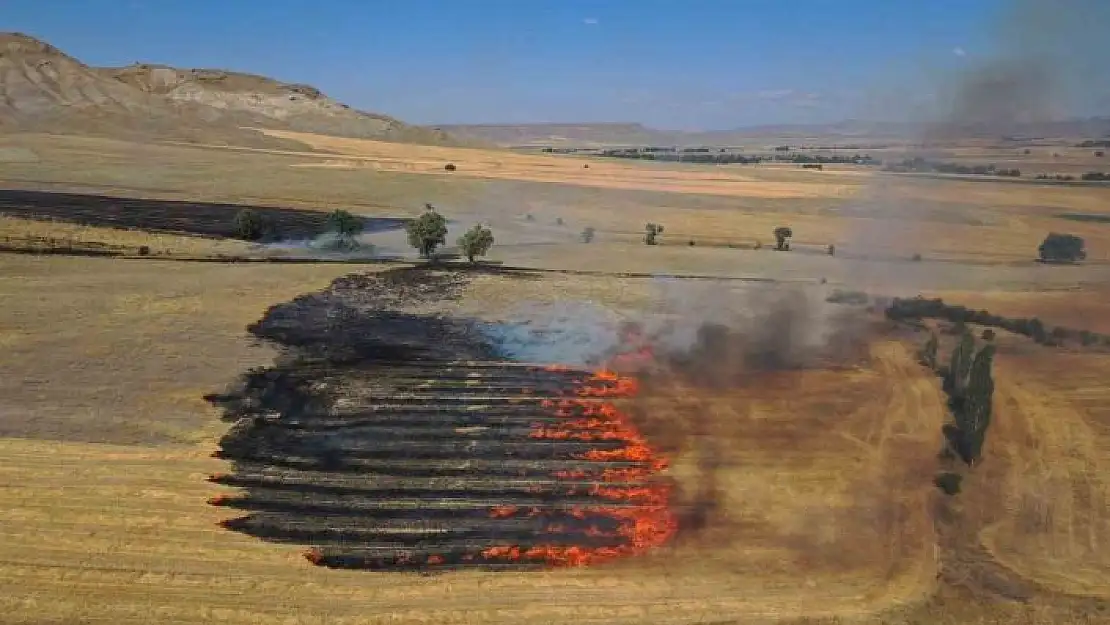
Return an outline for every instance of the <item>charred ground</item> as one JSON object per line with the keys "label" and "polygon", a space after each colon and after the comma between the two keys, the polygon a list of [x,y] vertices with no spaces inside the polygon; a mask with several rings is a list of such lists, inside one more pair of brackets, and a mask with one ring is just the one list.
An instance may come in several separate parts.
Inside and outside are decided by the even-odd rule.
{"label": "charred ground", "polygon": [[[55,220],[88,226],[143,230],[147,232],[181,234],[220,238],[230,238],[236,236],[235,217],[240,210],[248,208],[270,223],[282,238],[295,239],[311,238],[326,230],[328,214],[322,211],[273,206],[252,206],[236,204],[125,197],[106,195],[50,192],[30,190],[0,189],[0,215],[43,220]],[[403,226],[403,218],[378,217],[364,220],[364,232],[374,232],[396,229]]]}
{"label": "charred ground", "polygon": [[458,296],[466,281],[460,274],[406,268],[371,276],[347,276],[326,289],[274,307],[249,331],[286,348],[275,367],[249,372],[233,392],[211,398],[235,424],[221,442],[217,456],[233,461],[233,473],[211,477],[214,482],[244,489],[240,496],[220,496],[210,502],[250,513],[221,523],[224,527],[273,541],[312,545],[307,557],[315,564],[345,568],[429,570],[465,566],[513,568],[587,563],[636,552],[665,541],[675,525],[666,506],[666,488],[647,479],[661,466],[616,409],[598,398],[628,393],[630,381],[581,371],[510,363],[466,320],[404,312],[406,306]]}

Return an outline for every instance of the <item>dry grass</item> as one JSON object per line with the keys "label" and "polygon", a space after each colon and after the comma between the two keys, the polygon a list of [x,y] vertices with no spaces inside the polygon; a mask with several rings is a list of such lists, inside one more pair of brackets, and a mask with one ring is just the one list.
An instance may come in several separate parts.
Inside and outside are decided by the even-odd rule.
{"label": "dry grass", "polygon": [[992,434],[993,460],[1009,469],[1004,480],[994,482],[1006,514],[983,531],[983,542],[997,560],[1024,576],[1064,593],[1110,598],[1110,492],[1110,391],[1105,384],[1110,368],[1105,356],[1057,354],[1005,359],[999,366],[997,397],[1000,419]]}
{"label": "dry grass", "polygon": [[[987,437],[987,462],[980,472],[975,472],[969,487],[977,496],[964,500],[970,530],[982,532],[979,538],[995,559],[1022,577],[1070,595],[1110,598],[1110,552],[1105,548],[1110,541],[1110,409],[1110,391],[1105,382],[1110,374],[1110,361],[1105,354],[1072,352],[1056,348],[1036,347],[1002,341],[996,368],[995,416]],[[936,293],[948,301],[985,309],[1006,316],[1039,317],[1047,323],[1106,332],[1105,294],[1102,290],[1035,293]]]}
{"label": "dry grass", "polygon": [[221,240],[147,232],[143,231],[79,225],[56,220],[44,221],[0,216],[0,243],[14,247],[45,248],[59,247],[81,249],[96,247],[116,249],[128,254],[135,254],[142,245],[148,247],[151,254],[168,254],[194,256],[225,254],[232,255],[245,253],[249,248],[248,244],[232,240]]}
{"label": "dry grass", "polygon": [[331,279],[351,270],[340,266],[298,266],[182,264],[153,261],[0,255],[0,298],[5,302],[0,321],[0,343],[6,356],[0,360],[0,404],[5,415],[28,415],[0,421],[0,435],[116,442],[195,442],[198,436],[219,427],[202,395],[221,389],[247,367],[269,363],[273,350],[252,344],[244,330],[272,304],[326,285]]}
{"label": "dry grass", "polygon": [[[896,344],[876,346],[876,367],[847,377],[819,372],[804,374],[805,379],[777,380],[772,391],[753,402],[718,397],[722,432],[729,432],[729,465],[720,476],[727,508],[744,534],[733,534],[727,524],[658,555],[609,567],[509,576],[467,572],[436,578],[329,571],[310,567],[293,548],[271,545],[223,531],[213,524],[222,514],[203,503],[215,490],[203,481],[204,474],[221,470],[220,462],[204,457],[208,449],[156,449],[0,439],[4,477],[0,579],[18,592],[5,594],[0,605],[14,621],[109,620],[116,623],[149,622],[151,616],[179,622],[257,623],[278,620],[291,623],[416,622],[456,623],[539,622],[687,623],[734,618],[749,622],[803,615],[866,614],[927,596],[935,567],[927,502],[931,489],[926,483],[906,488],[907,470],[886,471],[904,465],[906,454],[928,454],[939,419],[937,392]],[[808,419],[782,419],[783,407],[810,415],[832,385],[859,399],[828,415],[838,424],[831,438]],[[870,496],[860,483],[898,490],[894,500]],[[781,443],[760,443],[761,432]],[[908,383],[892,387],[886,382],[893,377]]]}

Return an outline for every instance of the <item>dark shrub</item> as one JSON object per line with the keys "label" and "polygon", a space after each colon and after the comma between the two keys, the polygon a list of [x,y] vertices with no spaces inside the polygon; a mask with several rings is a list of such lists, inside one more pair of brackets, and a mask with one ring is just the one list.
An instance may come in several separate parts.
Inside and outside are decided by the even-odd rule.
{"label": "dark shrub", "polygon": [[243,208],[235,215],[233,227],[236,238],[249,241],[256,241],[260,239],[265,235],[266,229],[266,223],[262,216],[253,210],[247,208]]}
{"label": "dark shrub", "polygon": [[953,496],[959,493],[961,489],[962,476],[958,474],[949,472],[945,472],[937,475],[934,479],[934,484],[943,492],[947,495]]}
{"label": "dark shrub", "polygon": [[1044,262],[1075,262],[1086,259],[1086,253],[1084,249],[1084,240],[1080,237],[1071,234],[1049,233],[1038,249],[1040,259]]}
{"label": "dark shrub", "polygon": [[781,251],[789,251],[790,247],[789,243],[789,239],[793,237],[793,233],[791,228],[786,226],[779,226],[774,229],[773,234],[776,240],[776,245],[775,249]]}

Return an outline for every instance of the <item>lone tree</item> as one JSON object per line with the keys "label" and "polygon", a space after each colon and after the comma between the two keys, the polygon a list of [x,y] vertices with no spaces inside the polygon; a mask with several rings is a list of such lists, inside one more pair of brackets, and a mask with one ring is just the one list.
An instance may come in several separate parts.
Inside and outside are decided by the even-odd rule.
{"label": "lone tree", "polygon": [[339,209],[330,213],[327,219],[328,230],[336,235],[336,247],[340,249],[355,249],[360,246],[354,237],[362,231],[363,225],[361,220],[347,211]]}
{"label": "lone tree", "polygon": [[644,240],[646,245],[657,245],[657,238],[664,232],[664,228],[661,224],[651,223],[647,223],[645,226],[645,236]]}
{"label": "lone tree", "polygon": [[460,249],[467,258],[469,262],[473,264],[476,256],[485,256],[488,251],[494,242],[494,237],[490,229],[479,224],[476,224],[458,239],[457,243]]}
{"label": "lone tree", "polygon": [[258,213],[248,208],[244,208],[236,213],[233,226],[236,238],[251,241],[256,241],[262,238],[266,233],[268,226],[265,219]]}
{"label": "lone tree", "polygon": [[590,243],[594,240],[595,234],[595,229],[592,227],[585,227],[580,235],[582,243]]}
{"label": "lone tree", "polygon": [[409,244],[417,249],[421,258],[431,258],[436,248],[445,243],[447,232],[446,219],[436,211],[430,203],[425,205],[426,210],[420,217],[410,220],[406,223],[406,233]]}
{"label": "lone tree", "polygon": [[793,234],[791,227],[781,226],[776,228],[773,233],[776,240],[776,245],[775,249],[781,251],[788,251],[790,247],[788,239],[792,238]]}
{"label": "lone tree", "polygon": [[1084,240],[1080,237],[1074,235],[1057,233],[1049,233],[1038,249],[1041,262],[1077,262],[1085,259]]}

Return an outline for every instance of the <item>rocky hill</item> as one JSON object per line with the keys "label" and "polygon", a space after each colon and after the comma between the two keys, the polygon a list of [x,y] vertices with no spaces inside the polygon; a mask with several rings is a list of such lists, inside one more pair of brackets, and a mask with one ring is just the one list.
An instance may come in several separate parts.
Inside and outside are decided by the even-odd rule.
{"label": "rocky hill", "polygon": [[457,142],[443,131],[409,125],[387,116],[359,111],[328,97],[312,86],[285,83],[261,76],[211,69],[181,69],[158,65],[138,64],[122,68],[94,68],[83,63],[47,43],[21,33],[0,33],[0,130],[45,131],[135,137],[146,137],[243,144],[271,144],[275,141],[243,127],[286,129],[333,135],[417,143],[448,144]]}

